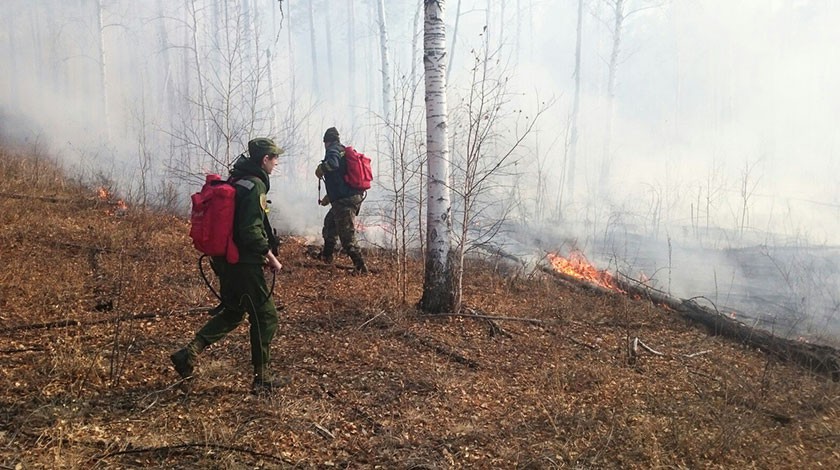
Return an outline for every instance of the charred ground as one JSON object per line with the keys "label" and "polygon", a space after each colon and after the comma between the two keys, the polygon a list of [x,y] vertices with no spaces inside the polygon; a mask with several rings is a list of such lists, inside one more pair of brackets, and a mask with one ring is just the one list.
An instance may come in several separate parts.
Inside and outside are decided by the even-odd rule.
{"label": "charred ground", "polygon": [[[270,397],[250,395],[247,330],[244,326],[202,355],[190,391],[184,392],[167,358],[204,323],[214,299],[200,278],[185,219],[121,206],[115,196],[71,181],[46,159],[0,151],[0,173],[5,184],[0,199],[0,359],[0,467],[5,468],[324,468],[787,468],[840,467],[840,401],[836,382],[732,341],[712,335],[671,311],[640,300],[580,288],[544,273],[507,271],[492,260],[476,261],[467,268],[464,297],[469,312],[516,320],[422,315],[411,305],[422,293],[422,264],[409,264],[407,301],[402,303],[395,262],[388,253],[369,252],[372,276],[351,276],[349,261],[330,268],[311,258],[304,240],[286,236],[280,255],[285,269],[276,277],[275,298],[285,306],[274,348],[275,367],[295,378],[291,386]],[[637,338],[665,355],[628,355],[628,341]]]}

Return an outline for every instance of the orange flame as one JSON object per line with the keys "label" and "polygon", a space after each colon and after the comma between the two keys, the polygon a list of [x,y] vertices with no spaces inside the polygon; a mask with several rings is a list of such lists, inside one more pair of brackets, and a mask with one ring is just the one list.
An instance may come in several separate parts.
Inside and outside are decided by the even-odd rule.
{"label": "orange flame", "polygon": [[565,258],[555,253],[548,253],[548,258],[551,263],[554,270],[569,276],[586,281],[604,288],[620,292],[624,292],[617,284],[611,274],[604,270],[599,270],[590,263],[580,251],[574,251],[570,253],[569,258]]}
{"label": "orange flame", "polygon": [[128,206],[123,199],[118,199],[113,201],[114,196],[106,187],[99,187],[97,190],[97,195],[100,200],[106,202],[114,208],[104,211],[111,215],[123,216],[128,212]]}

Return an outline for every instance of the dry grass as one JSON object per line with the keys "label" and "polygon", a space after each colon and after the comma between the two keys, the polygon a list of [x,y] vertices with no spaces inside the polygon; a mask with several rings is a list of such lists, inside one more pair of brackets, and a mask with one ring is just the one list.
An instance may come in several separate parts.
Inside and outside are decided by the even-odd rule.
{"label": "dry grass", "polygon": [[[293,385],[271,397],[249,395],[247,328],[241,328],[202,355],[190,392],[182,391],[167,357],[208,319],[202,309],[215,303],[198,275],[185,220],[147,212],[115,212],[113,202],[68,181],[46,160],[2,154],[0,170],[6,186],[0,198],[0,318],[3,328],[0,340],[0,468],[289,468],[726,468],[840,468],[840,404],[837,384],[700,330],[674,314],[641,301],[579,289],[546,276],[533,278],[504,276],[486,264],[471,266],[464,290],[468,307],[490,315],[540,319],[544,323],[485,321],[461,317],[426,317],[399,302],[393,262],[386,253],[369,253],[374,275],[360,277],[348,275],[349,260],[329,268],[310,258],[302,242],[289,236],[282,247],[283,272],[276,277],[275,297],[286,305],[274,346],[275,367],[294,376]],[[630,362],[626,345],[635,336],[667,356],[644,354]],[[409,265],[409,299],[420,299],[423,266]],[[691,358],[682,355],[711,350]]]}

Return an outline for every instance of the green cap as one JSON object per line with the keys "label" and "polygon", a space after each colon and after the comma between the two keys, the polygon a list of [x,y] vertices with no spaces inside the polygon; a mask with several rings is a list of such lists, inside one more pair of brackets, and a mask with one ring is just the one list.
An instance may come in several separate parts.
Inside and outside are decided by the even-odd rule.
{"label": "green cap", "polygon": [[250,157],[258,159],[266,155],[274,154],[277,155],[284,153],[284,150],[275,144],[273,140],[268,138],[256,138],[248,142],[248,150]]}

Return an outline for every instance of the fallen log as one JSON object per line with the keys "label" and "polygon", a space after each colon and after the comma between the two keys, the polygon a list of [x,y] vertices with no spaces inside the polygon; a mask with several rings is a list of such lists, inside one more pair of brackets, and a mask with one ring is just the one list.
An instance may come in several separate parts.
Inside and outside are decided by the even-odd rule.
{"label": "fallen log", "polygon": [[840,381],[840,351],[831,347],[787,339],[747,325],[718,311],[699,304],[696,298],[688,299],[680,299],[669,296],[663,292],[639,283],[633,283],[615,278],[621,289],[632,295],[637,295],[656,304],[664,305],[686,318],[705,327],[711,335],[725,337],[764,351],[783,361],[797,363],[811,371],[828,376],[834,381]]}
{"label": "fallen log", "polygon": [[698,304],[695,299],[679,299],[637,281],[630,282],[617,276],[613,278],[617,286],[617,290],[612,290],[560,272],[539,262],[537,268],[544,272],[553,276],[559,281],[568,286],[610,295],[626,295],[637,296],[657,304],[666,306],[691,321],[705,326],[711,335],[719,335],[765,351],[783,361],[789,361],[804,367],[813,372],[828,376],[835,382],[840,381],[840,351],[831,347],[786,339],[747,325],[735,319],[727,317],[718,311]]}

